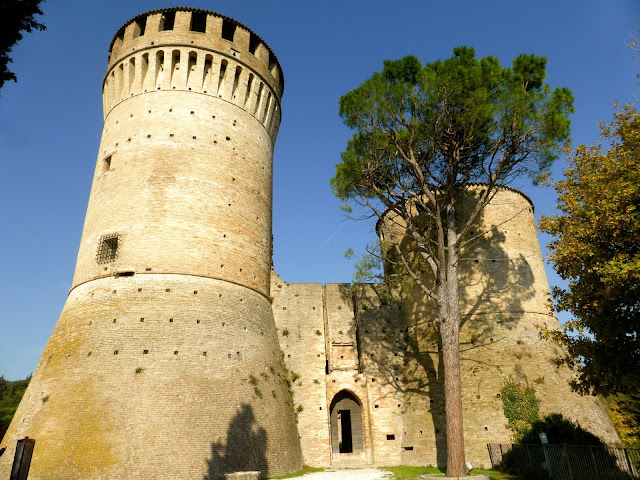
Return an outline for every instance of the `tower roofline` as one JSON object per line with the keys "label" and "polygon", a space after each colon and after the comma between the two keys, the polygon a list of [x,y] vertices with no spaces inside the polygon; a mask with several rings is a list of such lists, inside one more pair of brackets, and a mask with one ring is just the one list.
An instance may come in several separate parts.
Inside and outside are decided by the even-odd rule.
{"label": "tower roofline", "polygon": [[[223,19],[229,21],[253,34],[267,49],[274,59],[281,73],[282,72],[282,68],[277,57],[271,48],[260,36],[247,26],[228,16],[209,10],[190,7],[171,7],[169,8],[164,8],[151,10],[140,14],[130,19],[121,26],[111,40],[109,47],[109,54],[111,54],[113,46],[117,38],[122,35],[126,27],[137,20],[150,15],[167,12],[185,11],[203,13],[209,14]],[[281,79],[282,86],[282,90],[284,90],[284,78]]]}
{"label": "tower roofline", "polygon": [[[532,213],[535,212],[535,206],[531,198],[527,195],[521,191],[515,188],[505,185],[495,185],[497,189],[509,191],[516,194],[520,195],[522,197],[531,205]],[[387,208],[376,222],[375,226],[375,230],[378,235],[380,234],[380,228],[382,220],[387,214],[390,211]],[[488,183],[480,182],[471,182],[466,185],[468,186],[475,187],[479,187],[486,186]]]}

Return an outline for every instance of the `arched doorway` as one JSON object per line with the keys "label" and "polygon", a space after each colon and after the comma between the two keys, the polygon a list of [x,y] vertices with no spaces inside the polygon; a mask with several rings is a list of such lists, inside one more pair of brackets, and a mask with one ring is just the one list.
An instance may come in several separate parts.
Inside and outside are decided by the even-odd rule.
{"label": "arched doorway", "polygon": [[334,455],[341,454],[361,453],[364,452],[364,436],[362,407],[358,398],[350,392],[343,390],[336,394],[331,403],[330,416],[332,452]]}

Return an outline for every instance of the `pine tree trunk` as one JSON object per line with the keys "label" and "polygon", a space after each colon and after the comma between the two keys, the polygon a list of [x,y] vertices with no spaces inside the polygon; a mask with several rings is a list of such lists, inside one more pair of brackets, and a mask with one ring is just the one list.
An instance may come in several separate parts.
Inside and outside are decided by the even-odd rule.
{"label": "pine tree trunk", "polygon": [[447,209],[447,234],[446,277],[442,281],[439,288],[442,292],[440,299],[441,321],[440,330],[442,342],[442,358],[444,369],[445,412],[446,416],[447,451],[447,477],[455,477],[466,476],[463,427],[461,386],[459,338],[460,315],[459,308],[458,257],[455,245],[457,238],[455,212],[455,207],[451,206]]}

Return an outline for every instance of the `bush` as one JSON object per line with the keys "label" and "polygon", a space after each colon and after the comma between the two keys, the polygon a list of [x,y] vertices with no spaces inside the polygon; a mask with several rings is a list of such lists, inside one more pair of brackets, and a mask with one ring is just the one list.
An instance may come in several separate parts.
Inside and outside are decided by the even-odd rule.
{"label": "bush", "polygon": [[578,423],[565,418],[559,413],[552,413],[539,420],[535,421],[528,432],[518,439],[518,443],[523,444],[540,444],[539,434],[543,432],[546,433],[549,444],[583,445],[598,446],[606,445],[595,435],[581,427]]}
{"label": "bush", "polygon": [[508,420],[510,426],[515,433],[515,440],[518,441],[527,434],[533,424],[539,420],[539,404],[535,394],[535,389],[528,385],[517,384],[511,377],[505,382],[501,391],[501,395],[505,416]]}

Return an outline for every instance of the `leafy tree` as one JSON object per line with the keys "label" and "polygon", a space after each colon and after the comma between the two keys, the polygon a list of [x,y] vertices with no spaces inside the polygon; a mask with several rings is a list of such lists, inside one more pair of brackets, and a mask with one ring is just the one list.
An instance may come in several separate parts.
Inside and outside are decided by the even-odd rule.
{"label": "leafy tree", "polygon": [[[344,152],[331,182],[334,193],[346,203],[362,205],[363,217],[378,217],[384,237],[382,252],[386,266],[396,266],[437,306],[444,372],[448,476],[465,476],[465,468],[459,355],[459,335],[460,321],[458,283],[459,258],[477,237],[466,235],[483,209],[500,188],[517,176],[528,174],[537,178],[548,169],[558,149],[568,138],[573,99],[571,92],[565,88],[552,89],[544,83],[546,59],[532,55],[519,55],[511,68],[503,68],[495,57],[476,58],[474,48],[457,47],[451,58],[422,65],[415,55],[384,63],[384,68],[340,99],[340,115],[347,126],[355,131]],[[461,205],[471,197],[474,207],[462,216]],[[483,182],[482,189],[468,189],[470,182]]]}
{"label": "leafy tree", "polygon": [[12,61],[9,55],[14,45],[22,39],[22,31],[30,32],[33,30],[45,30],[45,26],[34,19],[34,15],[43,15],[40,6],[43,0],[3,0],[0,4],[0,90],[5,82],[9,80],[17,81],[15,74],[9,70],[8,63]]}
{"label": "leafy tree", "polygon": [[571,386],[583,393],[601,393],[607,395],[617,393],[637,393],[640,389],[640,269],[640,117],[633,106],[625,106],[618,110],[610,124],[601,126],[602,136],[611,146],[604,150],[602,145],[577,147],[571,154],[565,180],[556,183],[560,214],[542,219],[541,229],[554,236],[555,240],[549,245],[551,261],[561,278],[568,281],[568,288],[554,288],[553,292],[558,309],[572,313],[575,318],[564,324],[563,331],[547,332],[551,337],[566,347],[567,353],[559,362],[577,368],[578,376]]}

